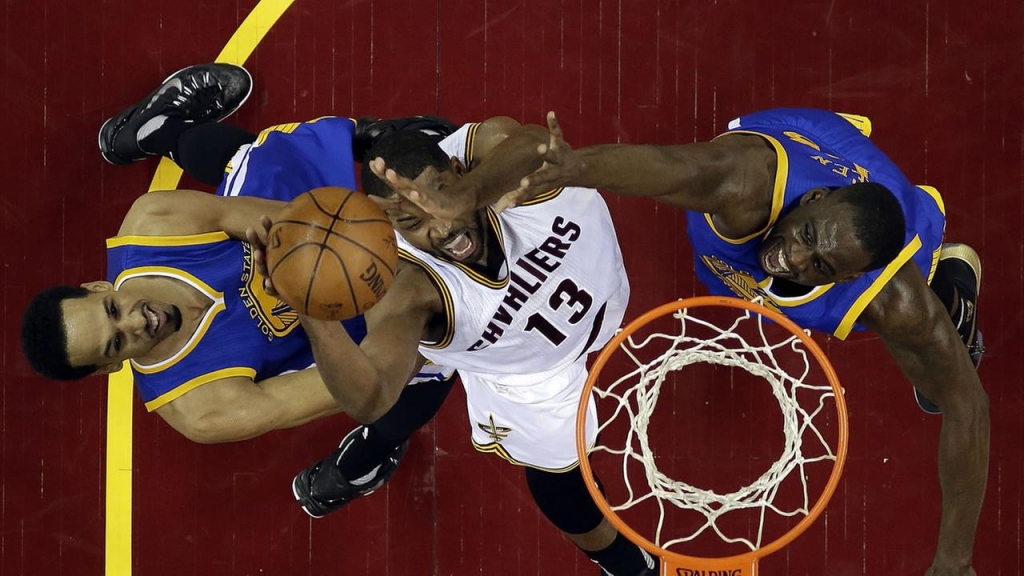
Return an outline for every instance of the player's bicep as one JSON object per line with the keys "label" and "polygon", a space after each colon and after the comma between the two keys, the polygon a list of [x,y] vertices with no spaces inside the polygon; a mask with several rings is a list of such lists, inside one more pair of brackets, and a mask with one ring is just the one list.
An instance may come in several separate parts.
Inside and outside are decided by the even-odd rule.
{"label": "player's bicep", "polygon": [[227,198],[192,190],[151,191],[136,200],[123,221],[118,235],[162,236],[189,235],[223,231],[236,238],[243,238],[245,229],[256,225],[261,215],[273,216],[284,206],[284,202],[252,197],[237,197]]}
{"label": "player's bicep", "polygon": [[172,428],[194,441],[206,443],[222,442],[239,439],[239,430],[249,428],[254,418],[258,418],[267,400],[259,388],[250,378],[234,377],[216,380],[193,389],[155,410]]}

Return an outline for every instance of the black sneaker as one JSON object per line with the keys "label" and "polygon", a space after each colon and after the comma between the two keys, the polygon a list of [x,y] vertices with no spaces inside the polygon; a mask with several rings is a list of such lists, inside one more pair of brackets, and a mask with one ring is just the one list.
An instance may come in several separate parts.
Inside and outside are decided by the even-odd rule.
{"label": "black sneaker", "polygon": [[457,126],[448,120],[437,116],[424,115],[412,117],[388,119],[382,119],[371,117],[362,117],[357,120],[352,142],[353,155],[356,162],[362,163],[369,149],[384,136],[400,131],[415,130],[433,137],[438,141],[450,135],[457,130]]}
{"label": "black sneaker", "polygon": [[252,77],[244,68],[229,64],[215,63],[187,67],[172,74],[154,91],[141,101],[106,121],[99,131],[98,141],[101,154],[107,162],[117,165],[125,165],[160,153],[144,149],[139,142],[158,131],[168,117],[191,125],[220,121],[235,112],[252,92]]}
{"label": "black sneaker", "polygon": [[394,474],[408,447],[408,441],[404,442],[393,450],[372,474],[370,478],[356,485],[352,484],[342,476],[338,466],[346,451],[351,445],[364,439],[365,426],[360,426],[350,432],[341,442],[338,449],[327,458],[300,472],[293,480],[292,486],[294,497],[305,512],[314,518],[320,518],[358,498],[369,495],[384,485]]}
{"label": "black sneaker", "polygon": [[[977,303],[980,292],[981,276],[981,265],[979,256],[969,245],[952,243],[943,245],[935,275],[941,274],[951,279],[956,289],[956,298],[961,303],[949,312],[956,315],[951,318],[958,333],[965,344],[973,364],[977,370],[985,351],[982,334],[977,326]],[[925,397],[915,387],[915,399],[922,410],[930,414],[941,414],[939,407]]]}

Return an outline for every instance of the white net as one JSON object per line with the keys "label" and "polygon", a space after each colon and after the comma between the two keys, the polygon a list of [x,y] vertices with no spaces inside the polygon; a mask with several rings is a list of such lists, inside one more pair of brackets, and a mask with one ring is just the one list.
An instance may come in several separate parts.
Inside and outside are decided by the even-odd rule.
{"label": "white net", "polygon": [[[671,315],[678,324],[678,334],[652,333],[634,341],[635,333],[622,342],[619,348],[636,366],[610,384],[597,383],[593,390],[599,401],[598,443],[590,453],[604,452],[621,457],[626,500],[607,504],[618,513],[654,499],[658,511],[653,542],[663,548],[691,541],[710,530],[725,542],[744,545],[754,551],[762,546],[766,516],[770,513],[790,517],[809,514],[808,464],[836,460],[835,449],[815,425],[814,420],[834,404],[834,391],[826,378],[816,375],[822,382],[816,384],[808,382],[811,366],[805,346],[797,336],[774,325],[770,339],[763,316],[743,309],[728,326],[719,326],[690,314],[685,308]],[[663,388],[669,375],[697,362],[739,368],[769,383],[783,415],[784,445],[781,456],[752,483],[723,495],[667,476],[659,470],[648,432]],[[690,534],[665,534],[667,506],[698,512],[705,518]],[[719,525],[727,514],[740,510],[756,514],[756,527],[745,534],[729,534]],[[786,498],[787,504],[776,503],[780,485],[791,476],[801,486],[802,497]],[[611,425],[627,417],[629,422],[625,434],[606,433]],[[640,476],[629,472],[638,463],[642,466],[644,486]],[[785,370],[776,358],[781,351],[788,357]],[[654,348],[654,354],[643,351]]]}

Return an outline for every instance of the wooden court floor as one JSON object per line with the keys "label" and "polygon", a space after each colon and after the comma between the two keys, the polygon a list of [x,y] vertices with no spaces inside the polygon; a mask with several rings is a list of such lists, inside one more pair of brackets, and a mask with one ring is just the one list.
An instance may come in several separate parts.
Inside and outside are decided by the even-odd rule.
{"label": "wooden court floor", "polygon": [[[1024,280],[1024,2],[997,0],[980,5],[956,1],[825,0],[744,2],[737,0],[364,0],[276,2],[283,11],[247,62],[257,90],[233,121],[249,129],[322,116],[440,114],[461,123],[505,114],[524,122],[541,122],[545,110],[558,110],[570,143],[624,142],[683,143],[712,138],[737,114],[777,106],[814,106],[871,117],[876,141],[914,182],[936,186],[946,198],[948,239],[974,245],[986,265],[979,315],[989,353],[980,371],[992,405],[992,454],[988,492],[976,545],[975,566],[981,576],[1024,573],[1022,486],[1024,441],[1021,363]],[[259,2],[169,2],[4,0],[0,17],[0,114],[6,135],[0,159],[5,188],[0,195],[0,224],[8,243],[2,253],[3,344],[0,359],[0,576],[101,575],[107,566],[145,576],[439,575],[593,575],[597,571],[536,513],[519,469],[471,449],[461,391],[453,394],[436,421],[414,437],[408,458],[388,488],[327,519],[313,522],[292,504],[289,483],[294,473],[325,453],[353,424],[342,416],[230,446],[193,445],[134,402],[130,516],[106,519],[107,382],[102,378],[64,385],[36,378],[19,355],[18,330],[22,309],[36,291],[54,283],[79,283],[104,276],[103,240],[113,234],[132,200],[148,188],[156,162],[116,168],[101,161],[95,134],[103,121],[180,67],[213,59]],[[825,516],[799,541],[762,564],[764,575],[921,575],[931,560],[939,514],[935,458],[939,420],[920,413],[907,384],[876,338],[863,334],[843,343],[817,334],[845,383],[852,421],[848,469]],[[633,286],[630,317],[667,300],[700,293],[680,216],[647,202],[609,198]],[[127,564],[108,564],[107,523],[131,523]]]}

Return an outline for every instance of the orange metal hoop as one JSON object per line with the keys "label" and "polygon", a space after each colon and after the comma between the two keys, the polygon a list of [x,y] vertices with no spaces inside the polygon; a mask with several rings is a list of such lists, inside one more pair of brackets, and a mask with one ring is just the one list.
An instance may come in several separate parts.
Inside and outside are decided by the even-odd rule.
{"label": "orange metal hoop", "polygon": [[[619,532],[649,552],[661,558],[661,576],[756,576],[758,560],[788,545],[814,522],[822,512],[836,489],[841,476],[847,453],[848,435],[848,422],[847,409],[839,380],[827,357],[813,339],[791,320],[776,312],[759,304],[735,298],[712,296],[705,296],[669,302],[647,312],[629,324],[606,345],[595,361],[583,391],[577,413],[577,431],[576,438],[581,470],[590,493],[604,515]],[[837,416],[838,434],[834,465],[829,479],[818,500],[803,519],[785,534],[764,546],[743,554],[716,558],[691,557],[664,549],[638,533],[620,518],[597,487],[589,459],[589,447],[586,438],[587,409],[596,382],[609,359],[625,340],[642,327],[657,319],[681,310],[702,307],[725,307],[745,310],[769,319],[794,334],[819,363],[833,391]]]}

